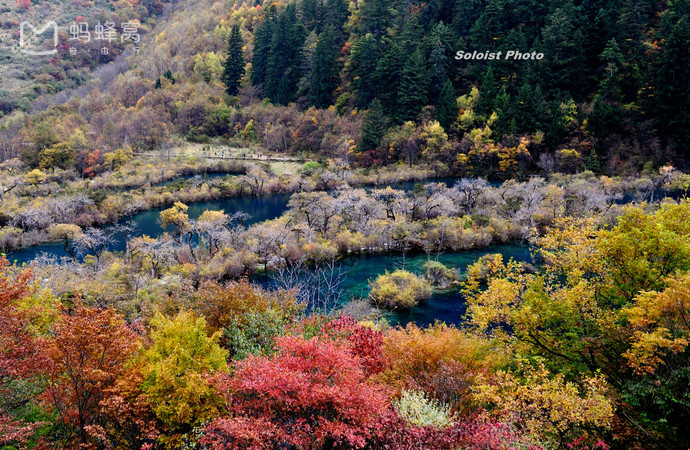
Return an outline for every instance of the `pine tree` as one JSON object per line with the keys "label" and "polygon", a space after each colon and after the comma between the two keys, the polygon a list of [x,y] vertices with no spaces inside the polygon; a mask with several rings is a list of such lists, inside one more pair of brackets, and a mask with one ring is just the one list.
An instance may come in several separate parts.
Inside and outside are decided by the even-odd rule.
{"label": "pine tree", "polygon": [[376,150],[380,145],[383,137],[386,131],[386,125],[382,105],[378,99],[374,99],[364,116],[362,124],[362,128],[361,139],[359,149],[361,151]]}
{"label": "pine tree", "polygon": [[417,48],[407,60],[401,73],[401,78],[397,101],[398,110],[395,116],[398,122],[403,122],[409,120],[416,120],[422,109],[427,103],[427,98],[428,85],[426,65],[423,57],[419,49]]}
{"label": "pine tree", "polygon": [[381,47],[385,49],[383,54],[377,64],[373,79],[375,86],[375,95],[380,101],[385,114],[390,117],[396,113],[397,109],[397,97],[401,80],[401,76],[400,69],[405,62],[405,55],[399,45],[392,39],[386,37],[381,39]]}
{"label": "pine tree", "polygon": [[297,21],[295,4],[290,4],[278,18],[272,34],[264,87],[265,95],[276,103],[286,104],[293,100],[297,91],[297,85],[301,74],[299,68],[299,58],[306,35],[306,29]]}
{"label": "pine tree", "polygon": [[334,29],[329,26],[320,35],[316,45],[311,74],[311,79],[309,97],[311,104],[319,108],[326,108],[332,104],[332,93],[338,86],[339,76],[337,53],[337,49],[334,39]]}
{"label": "pine tree", "polygon": [[615,39],[611,39],[602,53],[600,58],[605,64],[603,76],[599,85],[599,95],[605,101],[610,103],[622,101],[622,92],[620,84],[620,73],[624,67],[623,56]]}
{"label": "pine tree", "polygon": [[489,66],[485,73],[480,86],[479,93],[479,98],[477,102],[476,109],[476,114],[488,116],[492,113],[495,100],[499,92],[499,90],[495,82],[493,71],[491,66]]}
{"label": "pine tree", "polygon": [[252,63],[251,78],[252,84],[256,86],[261,85],[265,82],[268,63],[270,52],[270,47],[276,20],[276,6],[271,4],[264,15],[264,20],[257,28],[254,35],[253,44],[254,45]]}
{"label": "pine tree", "polygon": [[375,73],[379,59],[379,44],[370,32],[364,36],[356,40],[352,46],[351,55],[348,71],[352,77],[352,84],[355,90],[357,103],[358,107],[363,108],[370,104],[376,95],[375,77]]}
{"label": "pine tree", "polygon": [[447,78],[447,71],[446,66],[447,62],[447,58],[445,54],[445,49],[440,39],[437,39],[431,51],[429,63],[429,94],[431,98],[438,98]]}
{"label": "pine tree", "polygon": [[162,85],[160,77],[158,77],[154,85],[154,89],[159,89],[163,86]]}
{"label": "pine tree", "polygon": [[439,97],[436,104],[436,118],[447,133],[458,116],[458,107],[452,84],[450,79],[446,79],[441,90]]}
{"label": "pine tree", "polygon": [[585,161],[585,169],[594,173],[597,174],[601,172],[601,166],[596,152],[593,148],[587,157]]}
{"label": "pine tree", "polygon": [[167,79],[172,83],[170,84],[175,84],[176,80],[175,80],[171,71],[171,70],[167,69],[164,73],[163,77]]}
{"label": "pine tree", "polygon": [[373,35],[378,39],[382,36],[389,23],[392,16],[390,0],[369,0],[364,3],[359,12],[361,20],[361,34],[371,33]]}
{"label": "pine tree", "polygon": [[223,81],[226,86],[226,90],[227,94],[232,96],[237,95],[240,87],[240,83],[245,71],[245,65],[243,53],[243,42],[238,25],[234,25],[231,32],[228,45],[228,53],[224,68],[223,77]]}

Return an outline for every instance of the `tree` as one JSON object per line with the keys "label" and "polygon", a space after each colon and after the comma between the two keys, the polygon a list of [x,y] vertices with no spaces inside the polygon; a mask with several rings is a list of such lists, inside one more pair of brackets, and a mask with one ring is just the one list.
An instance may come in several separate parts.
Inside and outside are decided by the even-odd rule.
{"label": "tree", "polygon": [[117,227],[114,226],[107,229],[91,227],[86,229],[76,237],[74,248],[79,255],[91,255],[94,259],[94,271],[98,272],[100,265],[102,254],[108,247],[114,243]]}
{"label": "tree", "polygon": [[379,58],[379,46],[377,41],[373,35],[369,33],[356,40],[353,44],[348,68],[353,78],[352,82],[356,92],[357,106],[361,108],[366,108],[373,101],[376,96],[376,86],[374,81],[374,77]]}
{"label": "tree", "polygon": [[226,93],[232,96],[237,95],[240,87],[241,80],[245,72],[245,66],[243,50],[243,42],[240,30],[239,25],[235,24],[232,28],[228,44],[228,52],[224,67],[222,80],[226,87]]}
{"label": "tree", "polygon": [[270,292],[254,286],[245,280],[238,282],[231,282],[224,285],[214,282],[202,283],[197,293],[197,309],[206,319],[210,329],[221,334],[220,344],[230,352],[230,356],[237,359],[242,359],[250,355],[268,354],[274,351],[275,337],[284,332],[286,327],[297,318],[304,308],[297,299],[294,292],[281,290]]}
{"label": "tree", "polygon": [[424,279],[404,270],[397,270],[391,273],[386,273],[377,277],[371,285],[370,297],[373,303],[378,306],[390,309],[399,309],[404,310],[412,308],[431,295],[431,285]]}
{"label": "tree", "polygon": [[172,319],[168,319],[159,313],[150,321],[152,345],[144,351],[142,358],[144,380],[141,388],[146,395],[154,413],[170,430],[173,434],[164,439],[169,445],[174,446],[184,433],[190,432],[193,428],[216,416],[220,405],[220,399],[204,379],[205,374],[225,371],[227,352],[218,345],[220,334],[216,333],[209,337],[206,330],[206,321],[190,312],[181,312]]}
{"label": "tree", "polygon": [[552,376],[543,366],[521,368],[524,373],[517,376],[509,372],[498,372],[496,381],[489,381],[482,376],[476,386],[477,400],[515,417],[515,421],[521,420],[529,435],[536,437],[550,448],[559,448],[581,437],[588,437],[596,441],[600,441],[605,432],[610,428],[613,417],[613,407],[606,395],[607,385],[603,376],[587,377],[581,381],[581,387],[574,383],[568,382],[562,374]]}
{"label": "tree", "polygon": [[337,48],[334,36],[335,32],[332,27],[327,27],[319,36],[316,46],[312,64],[309,97],[311,104],[319,108],[326,108],[332,104],[332,95],[338,85],[339,75],[337,56]]}
{"label": "tree", "polygon": [[436,102],[436,118],[446,132],[450,131],[452,125],[456,122],[458,114],[458,109],[457,102],[450,79],[446,79]]}
{"label": "tree", "polygon": [[496,83],[493,72],[492,67],[489,66],[483,76],[479,91],[479,98],[476,104],[476,112],[480,115],[488,116],[493,112],[495,100],[499,93],[499,89]]}
{"label": "tree", "polygon": [[359,147],[360,151],[364,151],[375,150],[379,148],[382,139],[386,131],[386,125],[384,116],[382,106],[378,99],[374,99],[369,108],[366,112],[362,124],[362,134]]}
{"label": "tree", "polygon": [[60,421],[67,431],[65,442],[84,445],[99,441],[105,425],[100,409],[100,404],[107,396],[106,391],[114,382],[127,373],[127,364],[139,347],[139,338],[126,324],[120,315],[113,310],[103,310],[85,307],[79,303],[73,313],[63,315],[53,330],[54,338],[45,341],[47,356],[51,363],[47,368],[48,386],[42,396],[43,400],[57,413]]}
{"label": "tree", "polygon": [[298,56],[306,37],[305,29],[297,19],[296,14],[296,7],[294,3],[288,5],[284,11],[280,14],[276,21],[270,43],[270,50],[267,63],[264,87],[265,94],[275,103],[287,105],[293,99],[297,91],[297,84],[299,80]]}
{"label": "tree", "polygon": [[60,224],[56,224],[50,227],[49,232],[51,239],[63,241],[63,248],[68,255],[74,260],[75,258],[75,250],[74,245],[70,246],[70,243],[73,242],[81,236],[82,231],[79,225],[62,223]]}
{"label": "tree", "polygon": [[215,385],[223,394],[231,415],[216,419],[207,426],[201,443],[217,450],[231,445],[238,447],[352,448],[364,446],[370,437],[377,434],[377,423],[388,409],[388,398],[385,389],[367,381],[359,358],[351,353],[346,346],[316,337],[308,340],[297,336],[283,336],[277,339],[278,352],[274,357],[252,356],[237,363],[234,376],[217,376]]}
{"label": "tree", "polygon": [[427,103],[427,91],[428,87],[426,63],[420,50],[416,49],[407,60],[402,68],[400,85],[398,90],[397,105],[399,109],[395,116],[399,123],[409,120],[413,121],[417,119],[422,109]]}
{"label": "tree", "polygon": [[257,28],[255,32],[253,41],[254,47],[251,72],[251,80],[253,85],[257,86],[265,84],[270,52],[270,47],[275,25],[276,15],[276,6],[271,4],[267,9],[264,15],[264,20]]}

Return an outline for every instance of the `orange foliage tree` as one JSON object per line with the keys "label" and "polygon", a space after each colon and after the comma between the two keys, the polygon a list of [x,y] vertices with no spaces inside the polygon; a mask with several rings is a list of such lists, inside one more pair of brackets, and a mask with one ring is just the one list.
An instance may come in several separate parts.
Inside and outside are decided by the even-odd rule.
{"label": "orange foliage tree", "polygon": [[42,397],[47,406],[57,412],[60,421],[66,430],[65,441],[85,445],[106,439],[105,431],[106,417],[102,413],[100,404],[107,398],[109,388],[120,378],[127,374],[127,362],[139,348],[140,342],[138,337],[115,311],[89,308],[77,303],[76,309],[70,314],[65,314],[54,327],[54,338],[45,340],[45,352],[49,360],[46,370],[48,385]]}

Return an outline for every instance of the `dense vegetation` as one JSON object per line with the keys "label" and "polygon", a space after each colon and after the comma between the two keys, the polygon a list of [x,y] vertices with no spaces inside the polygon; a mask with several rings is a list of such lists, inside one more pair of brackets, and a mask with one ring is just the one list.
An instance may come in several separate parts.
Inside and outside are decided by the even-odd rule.
{"label": "dense vegetation", "polygon": [[[369,166],[401,161],[431,163],[441,172],[505,178],[532,172],[576,172],[584,167],[596,172],[621,175],[672,162],[683,170],[688,155],[683,144],[690,115],[685,71],[676,69],[687,65],[688,2],[614,1],[593,2],[509,0],[409,3],[386,0],[359,2],[305,0],[297,3],[179,2],[164,20],[155,20],[163,4],[116,3],[116,14],[147,18],[141,53],[102,67],[99,82],[90,83],[78,92],[81,98],[41,96],[30,108],[4,107],[1,159],[19,156],[32,168],[75,167],[81,176],[92,149],[101,150],[93,161],[100,164],[108,153],[130,147],[135,150],[166,148],[170,135],[198,141],[241,146],[261,144],[271,150],[341,158]],[[543,59],[454,60],[456,51],[543,53]],[[64,48],[54,64],[74,59]],[[64,79],[58,69],[40,76]]]}
{"label": "dense vegetation", "polygon": [[[391,0],[214,1],[210,0],[21,1],[0,4],[0,252],[52,241],[60,245],[26,265],[0,254],[0,446],[6,448],[201,449],[247,448],[324,449],[686,449],[690,440],[690,211],[688,170],[690,2],[635,0],[463,0],[414,3]],[[27,67],[19,52],[19,21],[139,21],[142,42],[140,54],[128,54],[123,41],[111,42],[106,56],[95,41],[72,53],[67,33],[60,32],[57,56]],[[462,323],[396,326],[395,313],[415,311],[436,294],[452,294],[467,310]],[[344,262],[373,255],[399,255],[403,265],[369,277],[360,295],[344,291]],[[250,220],[254,211],[207,209],[193,215],[194,203],[239,197],[264,200],[270,195],[284,197],[283,207],[268,220]],[[530,247],[530,263],[488,253],[467,267],[444,266],[441,255],[509,243]],[[543,58],[454,59],[457,51],[543,54]],[[153,208],[161,229],[151,236],[127,219]],[[404,263],[409,255],[424,259],[418,271]]]}
{"label": "dense vegetation", "polygon": [[[465,324],[460,328],[438,324],[425,329],[414,325],[392,328],[366,314],[354,319],[334,310],[330,315],[314,314],[298,289],[266,291],[244,280],[223,283],[198,277],[194,264],[158,265],[155,243],[131,255],[131,263],[115,258],[96,266],[12,266],[0,258],[1,440],[7,446],[118,448],[526,448],[683,448],[688,439],[688,326],[690,251],[690,203],[669,201],[661,205],[625,208],[608,226],[599,217],[559,218],[531,240],[541,263],[539,270],[491,254],[469,267],[461,288],[469,306]],[[174,206],[165,220],[184,217],[183,207]],[[409,281],[402,271],[391,275]]]}

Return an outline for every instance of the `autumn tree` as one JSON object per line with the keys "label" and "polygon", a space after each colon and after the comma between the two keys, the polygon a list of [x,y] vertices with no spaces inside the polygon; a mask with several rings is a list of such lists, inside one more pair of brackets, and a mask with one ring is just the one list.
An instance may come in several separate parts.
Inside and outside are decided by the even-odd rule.
{"label": "autumn tree", "polygon": [[391,309],[409,309],[414,307],[421,301],[427,299],[431,294],[431,287],[428,281],[409,272],[404,270],[397,270],[391,273],[386,272],[375,279],[371,285],[371,291],[370,296],[372,301],[375,305]]}
{"label": "autumn tree", "polygon": [[167,445],[173,447],[179,443],[185,433],[189,433],[193,428],[216,416],[221,405],[220,399],[204,380],[204,375],[226,370],[226,351],[219,347],[218,342],[220,334],[215,332],[210,338],[207,334],[206,321],[190,312],[181,312],[171,320],[158,313],[150,322],[152,343],[142,354],[143,372],[142,388],[154,413],[169,429],[171,434],[161,438]]}
{"label": "autumn tree", "polygon": [[140,346],[139,338],[126,324],[120,315],[113,310],[102,310],[77,304],[74,311],[63,315],[53,329],[54,337],[45,341],[45,350],[50,363],[46,370],[48,386],[42,396],[43,401],[56,412],[66,432],[64,441],[76,445],[103,442],[105,421],[100,409],[100,403],[107,398],[106,391],[114,382],[127,373],[127,363]]}
{"label": "autumn tree", "polygon": [[294,336],[282,336],[277,341],[278,352],[274,357],[252,356],[237,363],[234,377],[224,376],[217,377],[215,385],[224,396],[231,415],[216,419],[208,425],[202,443],[212,448],[277,446],[347,448],[364,446],[369,438],[377,433],[377,422],[388,409],[388,399],[385,389],[367,382],[359,360],[343,346],[317,338],[307,340]]}

